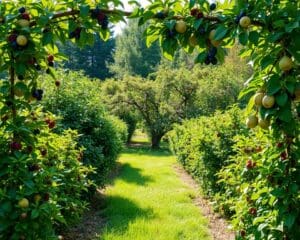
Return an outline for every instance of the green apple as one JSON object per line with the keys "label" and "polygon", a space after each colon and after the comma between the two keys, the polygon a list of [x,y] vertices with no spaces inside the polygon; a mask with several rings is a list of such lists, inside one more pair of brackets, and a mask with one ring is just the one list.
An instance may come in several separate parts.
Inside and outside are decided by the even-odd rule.
{"label": "green apple", "polygon": [[265,95],[262,100],[262,103],[263,107],[268,108],[272,108],[274,106],[275,102],[275,97],[273,96]]}
{"label": "green apple", "polygon": [[258,123],[258,118],[254,115],[252,115],[248,117],[246,121],[246,126],[249,128],[254,128],[256,127]]}
{"label": "green apple", "polygon": [[284,56],[280,59],[279,64],[279,68],[283,71],[290,71],[288,70],[292,69],[293,65],[293,63],[292,59],[287,56]]}
{"label": "green apple", "polygon": [[177,32],[182,34],[186,32],[187,28],[187,25],[185,21],[181,20],[180,20],[178,21],[177,21],[175,25],[175,29]]}
{"label": "green apple", "polygon": [[249,27],[251,23],[251,19],[247,16],[245,16],[241,18],[239,22],[240,26],[243,28],[248,28]]}

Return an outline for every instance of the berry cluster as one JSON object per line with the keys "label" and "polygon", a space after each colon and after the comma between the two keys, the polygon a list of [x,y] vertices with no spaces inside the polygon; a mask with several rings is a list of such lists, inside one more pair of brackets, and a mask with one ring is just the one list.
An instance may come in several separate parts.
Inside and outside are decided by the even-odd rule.
{"label": "berry cluster", "polygon": [[77,27],[75,30],[69,33],[69,38],[72,39],[74,38],[78,40],[79,38],[80,40],[80,36],[82,29],[81,27]]}
{"label": "berry cluster", "polygon": [[208,52],[207,56],[205,60],[205,64],[207,65],[212,64],[212,65],[216,65],[218,61],[217,60],[216,56],[217,52],[217,48],[215,47],[211,47]]}
{"label": "berry cluster", "polygon": [[191,8],[190,15],[192,16],[196,18],[196,19],[200,19],[204,17],[203,11],[202,13],[201,10],[197,8],[193,8],[192,10]]}
{"label": "berry cluster", "polygon": [[97,19],[98,23],[102,28],[103,29],[108,29],[108,27],[109,21],[107,15],[106,15],[98,8],[91,10],[91,15],[92,19]]}
{"label": "berry cluster", "polygon": [[44,91],[41,89],[34,89],[32,92],[32,97],[39,101],[41,101],[42,100]]}

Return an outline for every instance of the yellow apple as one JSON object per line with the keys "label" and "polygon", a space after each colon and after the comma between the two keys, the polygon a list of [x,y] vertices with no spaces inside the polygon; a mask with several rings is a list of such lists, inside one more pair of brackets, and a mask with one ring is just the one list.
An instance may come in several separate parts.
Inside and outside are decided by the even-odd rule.
{"label": "yellow apple", "polygon": [[187,28],[187,24],[182,20],[180,20],[176,22],[175,29],[178,33],[182,33],[181,34],[186,32]]}
{"label": "yellow apple", "polygon": [[189,39],[189,42],[190,46],[195,47],[198,45],[198,41],[197,37],[193,34],[192,34]]}
{"label": "yellow apple", "polygon": [[22,199],[18,202],[18,206],[21,208],[28,208],[29,207],[29,203],[28,199],[24,198]]}
{"label": "yellow apple", "polygon": [[260,106],[262,106],[262,100],[264,96],[264,93],[263,92],[259,92],[255,94],[254,97],[254,101],[255,105],[259,107]]}
{"label": "yellow apple", "polygon": [[262,105],[266,108],[272,108],[274,106],[275,102],[275,97],[273,96],[265,95],[262,100]]}
{"label": "yellow apple", "polygon": [[27,40],[26,36],[22,35],[19,35],[16,40],[18,45],[21,46],[26,46],[28,42],[28,38]]}
{"label": "yellow apple", "polygon": [[268,129],[270,125],[270,122],[268,120],[260,119],[259,120],[258,125],[263,129]]}
{"label": "yellow apple", "polygon": [[251,19],[247,16],[245,16],[241,18],[239,22],[240,26],[243,28],[248,28],[251,23]]}
{"label": "yellow apple", "polygon": [[283,71],[290,71],[288,70],[292,69],[293,65],[293,63],[292,59],[287,56],[284,56],[280,59],[279,64],[279,68]]}
{"label": "yellow apple", "polygon": [[28,20],[24,19],[21,19],[17,21],[17,25],[19,25],[21,27],[29,27],[30,26],[30,22]]}
{"label": "yellow apple", "polygon": [[246,121],[246,124],[248,128],[254,128],[256,127],[258,123],[258,118],[254,115],[252,115],[248,117]]}

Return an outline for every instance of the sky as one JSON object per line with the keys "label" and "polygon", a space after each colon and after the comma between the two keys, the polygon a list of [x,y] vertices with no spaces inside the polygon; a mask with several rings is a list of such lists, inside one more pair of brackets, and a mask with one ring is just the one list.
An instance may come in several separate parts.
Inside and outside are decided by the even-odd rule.
{"label": "sky", "polygon": [[[123,28],[125,27],[125,23],[118,23],[114,28],[114,32],[115,30],[114,34],[117,35],[121,33]],[[128,5],[128,0],[124,0],[126,1],[122,1],[122,2],[124,5],[126,11],[131,11],[132,9],[130,5]],[[149,2],[146,0],[139,0],[138,3],[139,1],[141,5],[144,6],[148,4]]]}

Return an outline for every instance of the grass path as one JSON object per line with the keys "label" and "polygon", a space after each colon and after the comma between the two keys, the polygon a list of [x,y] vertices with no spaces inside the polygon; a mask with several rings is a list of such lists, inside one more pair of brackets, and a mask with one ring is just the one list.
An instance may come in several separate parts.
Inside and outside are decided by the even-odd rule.
{"label": "grass path", "polygon": [[102,232],[99,240],[206,240],[211,239],[209,233],[207,220],[202,216],[198,207],[194,205],[193,200],[196,194],[196,191],[187,186],[174,171],[175,158],[166,151],[152,151],[146,148],[141,147],[137,148],[128,148],[121,156],[119,160],[120,166],[120,171],[111,186],[106,189],[105,194],[105,208],[102,213],[107,218],[107,223]]}

